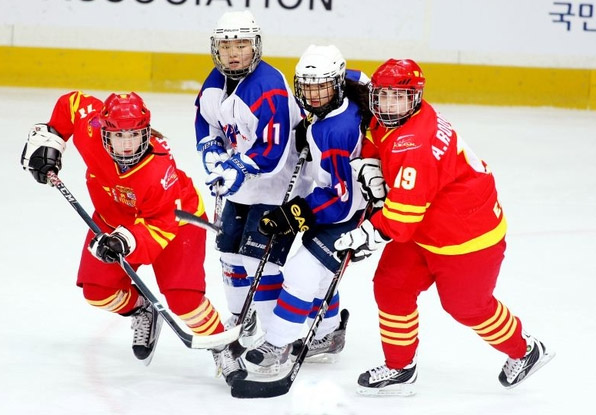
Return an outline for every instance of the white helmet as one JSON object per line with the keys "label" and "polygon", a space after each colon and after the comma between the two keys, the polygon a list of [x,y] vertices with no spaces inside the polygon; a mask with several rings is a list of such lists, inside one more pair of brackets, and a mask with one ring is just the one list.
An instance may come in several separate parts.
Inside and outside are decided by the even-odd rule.
{"label": "white helmet", "polygon": [[[261,30],[254,17],[250,11],[234,11],[224,13],[218,21],[211,37],[211,53],[213,61],[216,67],[224,76],[237,80],[244,77],[254,70],[260,61],[262,55],[261,34]],[[219,46],[221,41],[237,40],[238,39],[247,39],[251,41],[253,57],[250,63],[247,67],[240,69],[232,69],[225,67],[220,58],[220,50]]]}
{"label": "white helmet", "polygon": [[[310,45],[302,55],[296,67],[295,72],[294,83],[296,96],[301,102],[305,109],[315,114],[320,117],[324,116],[332,110],[340,106],[343,100],[343,94],[345,82],[346,62],[338,48],[333,45],[325,46]],[[313,90],[316,90],[318,104],[314,106],[311,98]],[[320,86],[317,90],[316,84]],[[332,93],[333,97],[328,97]]]}

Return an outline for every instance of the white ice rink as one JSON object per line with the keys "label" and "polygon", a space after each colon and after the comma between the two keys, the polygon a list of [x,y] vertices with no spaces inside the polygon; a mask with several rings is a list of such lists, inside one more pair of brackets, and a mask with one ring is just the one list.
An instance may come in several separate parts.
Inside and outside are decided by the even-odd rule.
{"label": "white ice rink", "polygon": [[[147,368],[132,357],[130,321],[90,307],[74,283],[86,225],[55,188],[39,185],[20,167],[19,159],[30,125],[48,120],[56,99],[64,90],[0,88],[0,161],[2,179],[0,257],[0,415],[142,415],[385,414],[490,414],[593,414],[596,364],[596,153],[596,112],[543,108],[515,108],[436,105],[482,159],[492,167],[509,224],[508,249],[495,294],[524,322],[525,328],[558,353],[555,359],[518,388],[506,391],[496,379],[506,357],[484,343],[475,333],[453,321],[441,308],[434,288],[420,296],[420,333],[418,394],[409,398],[363,398],[354,393],[358,374],[383,362],[371,278],[379,255],[349,268],[340,286],[343,306],[351,311],[346,347],[336,365],[304,365],[289,395],[265,400],[236,400],[222,378],[214,378],[214,365],[210,352],[187,349],[165,325],[153,363]],[[190,173],[205,197],[210,216],[214,206],[203,183],[204,174],[194,147],[194,95],[141,94],[152,112],[152,125],[167,135],[179,166]],[[69,145],[63,159],[62,180],[88,211],[93,211],[84,185],[84,167],[73,145]],[[208,295],[220,310],[226,310],[219,274],[219,260],[210,235],[208,255]],[[139,272],[157,293],[149,267]],[[95,94],[104,100],[108,91]]]}

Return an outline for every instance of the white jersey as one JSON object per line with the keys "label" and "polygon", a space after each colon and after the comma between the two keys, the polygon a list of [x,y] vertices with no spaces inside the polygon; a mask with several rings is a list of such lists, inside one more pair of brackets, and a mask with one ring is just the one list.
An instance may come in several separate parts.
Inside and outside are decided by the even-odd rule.
{"label": "white jersey", "polygon": [[362,134],[360,129],[361,117],[356,104],[344,98],[342,105],[327,114],[322,120],[313,115],[313,121],[307,131],[307,139],[312,159],[306,166],[305,176],[313,178],[315,187],[306,198],[319,224],[330,224],[344,222],[351,219],[356,212],[364,208],[366,204],[359,186],[356,175],[350,165],[350,160],[360,156],[362,141]]}
{"label": "white jersey", "polygon": [[[228,200],[242,204],[251,205],[259,203],[277,205],[281,204],[298,159],[298,153],[294,145],[294,128],[302,119],[300,108],[282,73],[262,60],[254,71],[240,81],[233,92],[228,96],[226,92],[226,78],[215,69],[208,76],[196,100],[197,112],[195,123],[197,143],[206,136],[221,137],[231,154],[240,153],[247,155],[259,166],[260,174],[253,178],[246,180],[235,194],[228,196]],[[303,195],[308,182],[298,180],[294,194]]]}

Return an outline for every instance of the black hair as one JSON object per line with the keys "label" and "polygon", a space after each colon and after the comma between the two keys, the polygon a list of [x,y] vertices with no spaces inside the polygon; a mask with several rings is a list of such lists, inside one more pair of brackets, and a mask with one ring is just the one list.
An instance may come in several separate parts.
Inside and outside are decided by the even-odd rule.
{"label": "black hair", "polygon": [[344,92],[344,96],[353,102],[356,103],[359,108],[359,113],[362,118],[360,128],[363,134],[365,133],[373,116],[369,106],[369,92],[368,85],[346,78],[345,81]]}

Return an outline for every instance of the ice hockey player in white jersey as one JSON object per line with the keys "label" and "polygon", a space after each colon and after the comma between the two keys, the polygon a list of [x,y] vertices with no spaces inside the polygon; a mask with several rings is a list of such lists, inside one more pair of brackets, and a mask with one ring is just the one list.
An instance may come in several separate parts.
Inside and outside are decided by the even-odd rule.
{"label": "ice hockey player in white jersey", "polygon": [[[290,363],[289,355],[294,347],[297,354],[304,323],[316,315],[335,272],[339,269],[340,261],[334,253],[333,245],[336,238],[347,230],[356,228],[366,203],[349,162],[359,156],[364,132],[371,117],[367,103],[368,90],[358,71],[350,71],[350,75],[357,79],[346,79],[346,62],[336,46],[320,46],[310,45],[297,63],[294,82],[296,96],[310,115],[296,132],[297,147],[309,146],[311,159],[306,165],[304,175],[314,180],[314,189],[305,197],[298,197],[264,215],[258,229],[266,235],[294,235],[303,230],[302,244],[284,267],[285,280],[275,307],[273,318],[266,330],[264,344],[247,351],[245,358],[248,370],[263,374],[276,374]],[[307,355],[310,360],[324,358],[331,361],[343,349],[345,341],[345,328],[349,314],[347,310],[339,311],[339,294],[335,293]]]}
{"label": "ice hockey player in white jersey", "polygon": [[[197,111],[195,123],[197,146],[208,174],[206,184],[210,186],[212,194],[227,197],[221,218],[223,228],[216,240],[216,247],[220,251],[225,292],[232,317],[228,325],[236,324],[253,277],[269,239],[257,230],[258,222],[265,212],[281,205],[298,159],[298,154],[293,143],[294,127],[302,120],[301,109],[282,73],[261,59],[262,49],[260,28],[251,12],[247,11],[225,12],[219,20],[211,38],[211,52],[215,67],[207,77],[196,100]],[[265,327],[281,288],[284,277],[279,267],[284,264],[293,240],[291,236],[277,238],[263,272],[259,287],[254,297],[256,309],[261,322]],[[295,191],[299,194],[305,194],[297,185]]]}

